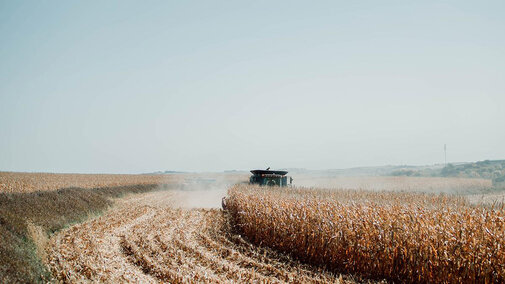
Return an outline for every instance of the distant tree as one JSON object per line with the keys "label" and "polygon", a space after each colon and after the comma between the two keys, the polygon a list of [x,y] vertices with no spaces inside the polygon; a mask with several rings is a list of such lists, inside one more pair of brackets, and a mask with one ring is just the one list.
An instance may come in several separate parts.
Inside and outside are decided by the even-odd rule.
{"label": "distant tree", "polygon": [[421,176],[421,173],[417,172],[419,171],[411,170],[402,169],[391,172],[392,177],[393,176]]}
{"label": "distant tree", "polygon": [[457,174],[456,167],[454,165],[450,164],[446,165],[441,171],[441,176],[447,177],[448,176],[456,176]]}
{"label": "distant tree", "polygon": [[501,171],[497,170],[495,170],[492,175],[492,178],[495,179],[501,176],[502,176],[502,175]]}

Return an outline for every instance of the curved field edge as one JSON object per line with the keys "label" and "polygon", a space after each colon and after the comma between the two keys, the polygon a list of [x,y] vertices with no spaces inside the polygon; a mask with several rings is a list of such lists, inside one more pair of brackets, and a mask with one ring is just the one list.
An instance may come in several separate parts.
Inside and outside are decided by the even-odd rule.
{"label": "curved field edge", "polygon": [[104,187],[91,189],[87,188],[67,188],[50,191],[39,191],[24,193],[0,193],[0,243],[0,282],[5,283],[17,282],[28,283],[46,282],[51,279],[50,273],[41,261],[43,249],[40,249],[51,234],[73,223],[81,222],[91,215],[99,214],[112,205],[111,198],[117,198],[129,193],[141,193],[165,188],[166,189],[173,187],[173,185],[160,186],[159,184],[144,184],[140,185],[133,185],[113,187]]}
{"label": "curved field edge", "polygon": [[470,282],[505,282],[505,209],[501,208],[478,207],[469,205],[461,198],[438,195],[347,190],[295,189],[270,189],[240,185],[229,189],[226,207],[231,215],[235,229],[254,244],[268,247],[289,254],[303,262],[322,266],[334,272],[357,274],[367,278],[386,279],[402,282],[449,282],[453,283]]}

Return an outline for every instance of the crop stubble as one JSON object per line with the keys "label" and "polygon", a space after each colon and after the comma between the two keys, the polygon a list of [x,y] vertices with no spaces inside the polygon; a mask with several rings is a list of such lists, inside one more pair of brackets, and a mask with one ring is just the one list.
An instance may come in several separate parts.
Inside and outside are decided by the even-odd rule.
{"label": "crop stubble", "polygon": [[256,247],[245,241],[238,235],[232,234],[226,215],[220,209],[196,209],[178,208],[172,192],[165,191],[145,194],[140,197],[132,197],[120,202],[118,206],[103,216],[85,223],[74,226],[54,236],[47,250],[47,263],[55,277],[59,280],[65,282],[93,281],[98,282],[124,282],[217,283],[266,282],[270,283],[283,282],[292,282],[305,283],[350,282],[352,279],[325,272],[317,268],[304,265],[269,249]]}

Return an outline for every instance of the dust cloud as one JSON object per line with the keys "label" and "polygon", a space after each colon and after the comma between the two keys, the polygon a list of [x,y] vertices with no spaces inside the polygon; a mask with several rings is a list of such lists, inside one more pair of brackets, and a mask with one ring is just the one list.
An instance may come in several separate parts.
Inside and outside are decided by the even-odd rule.
{"label": "dust cloud", "polygon": [[223,188],[221,189],[193,190],[177,190],[173,196],[172,195],[174,207],[179,208],[221,208],[221,201],[224,196],[226,196],[227,188]]}
{"label": "dust cloud", "polygon": [[171,196],[173,207],[180,208],[185,208],[189,209],[194,208],[221,208],[222,198],[226,196],[228,188],[235,184],[248,181],[248,174],[188,174],[183,176],[179,189],[175,190]]}
{"label": "dust cloud", "polygon": [[[379,176],[330,176],[293,173],[292,177],[294,178],[293,187],[322,188],[337,190],[348,189],[361,190],[382,191],[415,192],[438,194],[475,195],[474,199],[483,194],[489,194],[492,188],[491,181],[483,179],[422,177],[401,177]],[[167,176],[171,183],[176,185],[175,189],[170,190],[170,206],[178,208],[221,208],[222,198],[227,195],[227,190],[236,183],[248,183],[249,173],[196,173],[194,174],[180,174]]]}

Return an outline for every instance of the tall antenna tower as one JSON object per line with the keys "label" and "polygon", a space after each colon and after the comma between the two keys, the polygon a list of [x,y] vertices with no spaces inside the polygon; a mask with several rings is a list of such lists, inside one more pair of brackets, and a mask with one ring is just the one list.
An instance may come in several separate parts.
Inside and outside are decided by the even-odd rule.
{"label": "tall antenna tower", "polygon": [[444,163],[447,168],[447,144],[444,144]]}

